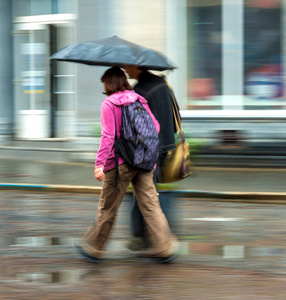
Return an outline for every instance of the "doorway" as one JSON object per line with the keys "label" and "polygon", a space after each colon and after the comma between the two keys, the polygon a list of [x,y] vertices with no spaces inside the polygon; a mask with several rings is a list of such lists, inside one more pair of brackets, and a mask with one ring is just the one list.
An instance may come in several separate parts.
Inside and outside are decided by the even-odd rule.
{"label": "doorway", "polygon": [[76,115],[75,94],[75,66],[71,64],[60,62],[54,62],[49,59],[50,55],[74,41],[74,25],[65,23],[54,24],[28,23],[16,24],[14,32],[14,84],[15,106],[15,137],[22,139],[70,138],[75,135],[75,119]]}

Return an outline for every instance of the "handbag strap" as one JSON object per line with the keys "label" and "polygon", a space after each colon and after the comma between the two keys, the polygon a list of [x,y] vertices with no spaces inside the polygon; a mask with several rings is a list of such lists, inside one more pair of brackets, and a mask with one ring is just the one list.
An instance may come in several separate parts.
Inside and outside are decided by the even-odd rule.
{"label": "handbag strap", "polygon": [[183,143],[185,142],[185,139],[182,128],[181,120],[180,116],[176,102],[176,100],[172,89],[170,85],[165,78],[165,81],[169,89],[172,99],[172,105],[174,120],[175,122],[176,130],[178,133],[180,138]]}

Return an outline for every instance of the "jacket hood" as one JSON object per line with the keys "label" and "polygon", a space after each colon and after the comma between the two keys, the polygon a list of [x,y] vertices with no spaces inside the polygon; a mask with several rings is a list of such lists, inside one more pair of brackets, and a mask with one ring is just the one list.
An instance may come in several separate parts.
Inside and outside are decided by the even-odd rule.
{"label": "jacket hood", "polygon": [[107,100],[111,102],[115,105],[122,106],[122,105],[125,106],[135,102],[136,100],[140,100],[141,103],[147,103],[147,100],[138,94],[133,91],[127,90],[126,90],[122,92],[117,92],[107,97],[105,100]]}

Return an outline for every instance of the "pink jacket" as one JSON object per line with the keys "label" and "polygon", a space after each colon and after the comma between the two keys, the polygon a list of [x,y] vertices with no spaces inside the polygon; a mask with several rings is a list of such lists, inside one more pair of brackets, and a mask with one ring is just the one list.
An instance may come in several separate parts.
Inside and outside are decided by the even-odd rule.
{"label": "pink jacket", "polygon": [[[158,134],[160,130],[160,125],[150,110],[146,100],[141,96],[133,91],[126,90],[123,92],[118,92],[111,95],[104,99],[101,106],[101,139],[99,149],[97,153],[95,164],[95,168],[103,167],[105,172],[115,167],[115,155],[114,151],[115,139],[115,132],[119,138],[120,137],[121,123],[122,119],[121,106],[125,106],[139,100],[151,116],[156,128]],[[119,164],[124,163],[124,160],[119,156]]]}

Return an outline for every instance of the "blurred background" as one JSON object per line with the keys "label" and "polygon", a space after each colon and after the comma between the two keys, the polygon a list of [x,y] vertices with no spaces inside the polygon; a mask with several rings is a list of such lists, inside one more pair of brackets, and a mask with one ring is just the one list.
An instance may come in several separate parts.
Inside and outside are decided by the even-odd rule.
{"label": "blurred background", "polygon": [[[5,299],[54,299],[116,299],[150,299],[285,299],[286,249],[285,221],[286,143],[285,57],[286,49],[286,1],[277,0],[9,0],[0,0],[0,220],[0,256],[6,258],[0,260],[0,298]],[[122,242],[130,237],[130,202],[128,197],[122,203],[108,255],[122,260],[95,267],[79,262],[71,247],[76,237],[80,235],[94,218],[101,183],[93,178],[94,162],[100,139],[100,107],[104,96],[100,78],[107,68],[66,62],[50,61],[49,56],[68,45],[115,36],[164,52],[177,67],[174,71],[164,73],[172,86],[180,106],[184,132],[190,144],[194,166],[192,176],[162,189],[177,201],[172,201],[176,233],[180,242],[180,256],[176,263],[167,267],[130,258]]]}
{"label": "blurred background", "polygon": [[[69,44],[90,41],[115,35],[165,53],[179,69],[165,74],[173,87],[181,109],[184,131],[194,148],[200,148],[203,159],[197,164],[248,164],[247,156],[251,157],[252,164],[262,164],[261,155],[280,156],[272,164],[284,165],[286,130],[285,117],[285,74],[284,69],[286,4],[281,0],[136,0],[104,0],[0,0],[0,106],[0,156],[10,158],[18,157],[38,159],[37,149],[41,149],[40,157],[45,152],[45,160],[74,161],[93,161],[100,133],[100,105],[104,97],[100,78],[106,68],[49,60],[49,56]],[[59,149],[50,155],[50,148]],[[70,150],[68,154],[63,154],[63,150]]]}

